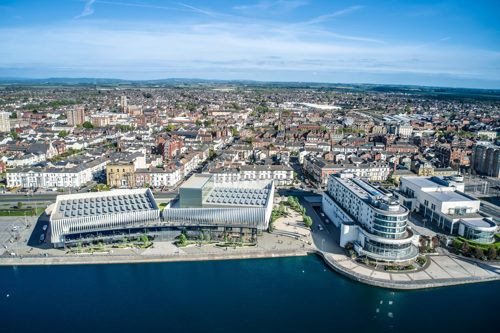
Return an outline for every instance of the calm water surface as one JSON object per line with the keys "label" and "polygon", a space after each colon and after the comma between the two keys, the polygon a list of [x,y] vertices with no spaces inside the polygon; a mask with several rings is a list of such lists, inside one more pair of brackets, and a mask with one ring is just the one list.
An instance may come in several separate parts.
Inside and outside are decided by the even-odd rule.
{"label": "calm water surface", "polygon": [[495,331],[500,291],[500,283],[496,282],[418,291],[393,292],[360,284],[341,277],[327,268],[318,257],[309,256],[296,258],[176,263],[64,266],[0,267],[0,332],[228,332],[315,332],[461,332]]}

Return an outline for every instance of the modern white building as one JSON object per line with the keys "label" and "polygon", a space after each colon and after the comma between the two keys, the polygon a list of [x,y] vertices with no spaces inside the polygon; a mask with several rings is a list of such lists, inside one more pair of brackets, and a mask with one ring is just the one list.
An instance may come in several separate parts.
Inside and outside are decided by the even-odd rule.
{"label": "modern white building", "polygon": [[179,187],[179,199],[166,206],[162,213],[162,220],[179,223],[188,226],[215,226],[223,228],[237,228],[246,229],[258,232],[268,228],[272,210],[274,194],[274,181],[243,181],[231,183],[216,183],[212,174],[195,174]]}
{"label": "modern white building", "polygon": [[407,225],[409,210],[398,203],[396,199],[389,194],[373,187],[366,182],[349,174],[338,174],[329,176],[327,190],[323,193],[322,206],[323,211],[334,224],[340,228],[340,246],[345,247],[347,243],[352,243],[356,252],[360,255],[364,255],[374,260],[389,262],[408,262],[414,260],[418,255],[418,236],[414,235]]}
{"label": "modern white building", "polygon": [[82,235],[88,235],[92,238],[99,233],[127,229],[140,228],[155,222],[159,223],[160,212],[152,193],[149,189],[135,189],[133,190],[114,190],[106,192],[84,193],[79,194],[59,195],[50,215],[50,239],[54,247],[62,247],[68,242],[81,240]]}
{"label": "modern white building", "polygon": [[119,240],[130,235],[147,233],[169,235],[170,241],[184,231],[188,236],[208,235],[214,239],[236,238],[255,241],[258,234],[263,230],[267,229],[271,215],[274,195],[274,183],[266,181],[254,182],[243,182],[228,184],[214,184],[212,175],[194,175],[183,184],[179,190],[179,197],[168,204],[161,212],[150,189],[124,189],[101,192],[63,195],[59,195],[50,213],[50,239],[55,247],[99,241]]}
{"label": "modern white building", "polygon": [[497,226],[492,218],[480,213],[480,202],[479,200],[464,193],[464,187],[463,178],[459,176],[442,178],[438,177],[400,177],[400,189],[396,194],[399,198],[400,203],[412,211],[417,211],[431,222],[450,234],[456,234],[477,242],[484,243],[493,243],[495,240],[495,234],[497,231]]}

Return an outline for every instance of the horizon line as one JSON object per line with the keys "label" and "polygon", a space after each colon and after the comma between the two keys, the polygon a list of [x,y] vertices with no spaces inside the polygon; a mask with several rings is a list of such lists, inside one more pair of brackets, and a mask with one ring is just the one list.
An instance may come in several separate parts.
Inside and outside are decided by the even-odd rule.
{"label": "horizon line", "polygon": [[382,86],[416,87],[429,88],[439,88],[462,89],[500,91],[500,87],[496,88],[483,88],[463,86],[435,85],[412,84],[398,83],[377,83],[361,82],[357,83],[349,82],[307,81],[274,80],[234,79],[216,79],[212,78],[208,79],[192,77],[173,77],[150,79],[128,79],[112,77],[87,77],[83,76],[73,77],[69,76],[39,77],[4,77],[0,76],[0,84],[4,81],[20,81],[37,80],[35,81],[52,80],[110,80],[130,82],[166,81],[169,80],[208,81],[219,82],[231,82],[235,83],[242,82],[265,83],[271,84],[273,83],[288,84],[286,83],[295,84],[317,84],[340,85],[349,85],[354,86],[359,85]]}

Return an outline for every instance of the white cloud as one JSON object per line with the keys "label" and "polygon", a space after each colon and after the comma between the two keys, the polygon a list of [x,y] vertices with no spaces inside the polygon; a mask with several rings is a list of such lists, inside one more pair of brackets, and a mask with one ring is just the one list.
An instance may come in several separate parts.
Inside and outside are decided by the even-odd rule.
{"label": "white cloud", "polygon": [[84,8],[82,12],[82,13],[75,17],[75,18],[79,19],[78,18],[89,16],[93,14],[94,12],[93,5],[96,0],[88,0],[85,4]]}
{"label": "white cloud", "polygon": [[446,43],[423,45],[395,44],[365,37],[339,34],[321,28],[315,25],[285,25],[279,22],[260,22],[256,23],[217,21],[201,23],[180,23],[130,22],[87,20],[60,25],[19,28],[0,28],[0,45],[10,46],[0,49],[0,76],[6,76],[10,68],[43,68],[54,74],[45,76],[107,76],[127,78],[150,78],[185,77],[264,79],[294,78],[304,81],[310,79],[313,71],[317,80],[341,77],[352,77],[351,82],[364,75],[435,75],[500,80],[499,52],[474,49],[460,49]]}
{"label": "white cloud", "polygon": [[315,24],[324,22],[336,17],[338,17],[364,8],[363,6],[358,5],[354,6],[353,6],[343,9],[337,11],[332,13],[319,16],[305,22],[303,23],[306,24]]}
{"label": "white cloud", "polygon": [[274,10],[278,10],[283,11],[292,10],[304,6],[309,3],[305,1],[295,0],[280,0],[274,1],[264,0],[253,4],[243,5],[237,5],[232,8],[235,10],[241,11],[256,10],[263,11]]}

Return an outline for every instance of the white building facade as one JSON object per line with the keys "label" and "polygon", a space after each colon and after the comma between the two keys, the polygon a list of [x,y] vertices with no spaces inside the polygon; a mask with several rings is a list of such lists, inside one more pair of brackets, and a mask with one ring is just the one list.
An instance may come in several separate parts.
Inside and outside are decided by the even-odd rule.
{"label": "white building facade", "polygon": [[414,235],[407,225],[409,210],[401,205],[390,195],[382,192],[360,179],[355,177],[351,174],[330,175],[327,188],[323,195],[322,206],[324,212],[335,225],[340,228],[340,246],[345,247],[347,243],[352,243],[356,252],[360,255],[364,255],[373,260],[389,262],[410,262],[418,257],[418,237]]}
{"label": "white building facade", "polygon": [[417,211],[427,219],[449,234],[455,234],[480,243],[493,243],[495,240],[495,235],[497,228],[496,224],[491,217],[485,215],[480,212],[480,202],[479,200],[464,193],[464,188],[463,177],[400,177],[400,189],[396,194],[399,198],[399,202],[413,211]]}

